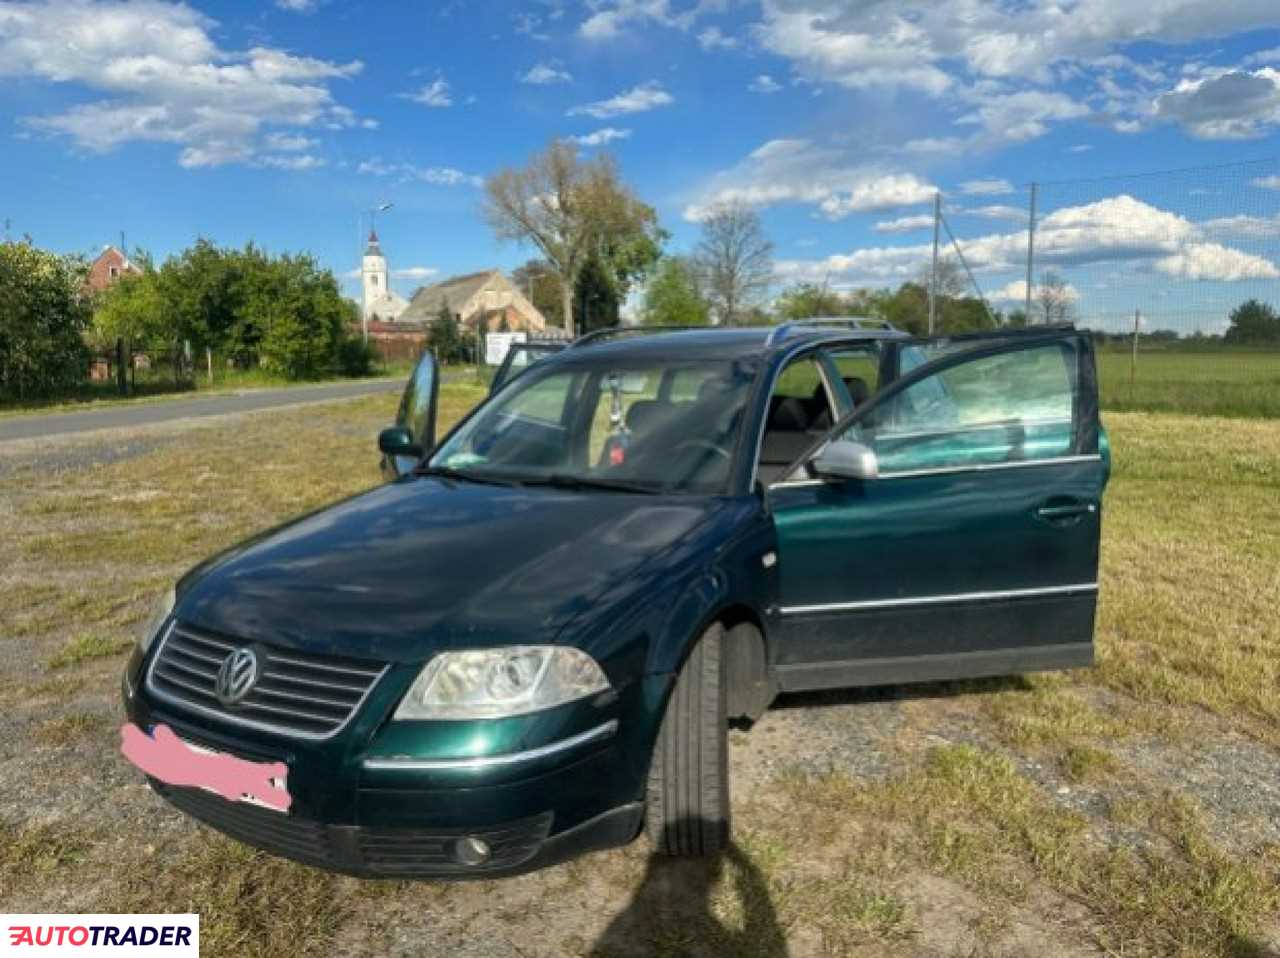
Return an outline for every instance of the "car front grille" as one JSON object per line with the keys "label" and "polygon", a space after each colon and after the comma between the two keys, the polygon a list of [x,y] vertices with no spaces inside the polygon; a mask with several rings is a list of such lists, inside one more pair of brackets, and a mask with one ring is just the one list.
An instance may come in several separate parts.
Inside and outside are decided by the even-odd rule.
{"label": "car front grille", "polygon": [[[148,688],[159,697],[175,704],[218,716],[235,723],[312,738],[328,737],[344,726],[387,667],[385,663],[302,652],[259,643],[243,642],[176,623],[163,639],[148,674]],[[214,691],[219,668],[231,653],[243,647],[251,647],[261,662],[260,678],[243,700],[230,707],[221,703]]]}

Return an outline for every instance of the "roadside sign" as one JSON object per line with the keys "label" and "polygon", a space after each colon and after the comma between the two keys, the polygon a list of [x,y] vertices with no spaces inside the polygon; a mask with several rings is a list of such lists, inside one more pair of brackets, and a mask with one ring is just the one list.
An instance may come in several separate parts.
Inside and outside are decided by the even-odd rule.
{"label": "roadside sign", "polygon": [[502,363],[512,343],[523,343],[527,341],[527,332],[487,333],[485,339],[485,365],[496,366]]}

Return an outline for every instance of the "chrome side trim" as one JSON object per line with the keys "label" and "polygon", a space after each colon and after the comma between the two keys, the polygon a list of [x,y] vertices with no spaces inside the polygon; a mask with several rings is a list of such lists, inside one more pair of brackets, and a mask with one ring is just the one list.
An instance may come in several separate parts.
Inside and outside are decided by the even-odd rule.
{"label": "chrome side trim", "polygon": [[430,771],[449,770],[480,770],[533,761],[613,736],[618,728],[618,721],[614,719],[587,731],[534,749],[500,755],[453,759],[417,759],[406,756],[366,758],[362,764],[365,769]]}
{"label": "chrome side trim", "polygon": [[1095,582],[1070,585],[999,591],[987,591],[942,595],[799,606],[781,607],[782,615],[817,614],[831,612],[869,610],[943,604],[986,601],[1097,592],[1099,586]]}
{"label": "chrome side trim", "polygon": [[[924,476],[957,474],[971,472],[985,472],[1091,462],[1101,462],[1102,458],[1100,454],[1085,454],[1044,459],[968,465],[885,473],[881,473],[878,479],[911,478]],[[823,480],[806,479],[800,480],[784,481],[772,484],[768,489],[824,485]]]}

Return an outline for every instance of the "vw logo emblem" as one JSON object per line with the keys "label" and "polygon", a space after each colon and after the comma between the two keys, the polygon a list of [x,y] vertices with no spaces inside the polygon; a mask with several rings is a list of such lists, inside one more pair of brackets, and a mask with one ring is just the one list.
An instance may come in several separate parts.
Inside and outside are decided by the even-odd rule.
{"label": "vw logo emblem", "polygon": [[256,685],[260,671],[260,663],[257,655],[252,648],[244,647],[231,652],[222,663],[216,676],[214,691],[219,702],[225,706],[233,706],[243,701]]}

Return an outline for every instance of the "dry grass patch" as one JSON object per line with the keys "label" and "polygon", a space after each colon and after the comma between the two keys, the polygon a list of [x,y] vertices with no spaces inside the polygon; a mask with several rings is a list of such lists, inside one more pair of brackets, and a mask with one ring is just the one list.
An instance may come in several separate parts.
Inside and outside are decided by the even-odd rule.
{"label": "dry grass patch", "polygon": [[100,633],[82,633],[65,644],[47,663],[49,669],[56,670],[73,666],[92,659],[114,656],[129,650],[132,645],[131,639],[114,636],[107,636]]}
{"label": "dry grass patch", "polygon": [[[107,912],[195,912],[201,915],[201,946],[204,953],[264,956],[329,954],[328,945],[341,922],[349,915],[348,896],[341,886],[350,883],[333,875],[266,855],[238,843],[202,830],[178,854],[118,880],[98,907]],[[163,890],[156,888],[155,875],[163,875]]]}
{"label": "dry grass patch", "polygon": [[0,822],[0,900],[4,900],[21,882],[29,881],[36,876],[46,876],[57,869],[82,862],[98,838],[86,830],[64,822],[45,823],[22,826]]}
{"label": "dry grass patch", "polygon": [[102,715],[91,713],[77,712],[41,722],[34,731],[33,738],[39,744],[63,747],[100,732],[111,726],[114,723]]}
{"label": "dry grass patch", "polygon": [[782,783],[815,828],[818,821],[856,821],[854,851],[878,843],[956,879],[987,900],[1023,903],[1039,884],[1087,907],[1097,920],[1093,943],[1112,953],[1128,955],[1240,956],[1280,907],[1280,858],[1268,849],[1249,859],[1234,858],[1211,843],[1198,813],[1188,801],[1166,802],[1141,821],[1131,812],[1124,819],[1163,837],[1163,842],[1141,850],[1103,844],[1082,815],[1058,805],[1015,769],[1008,759],[967,746],[935,748],[919,771],[885,783],[864,786],[841,775],[810,777],[792,775]]}

